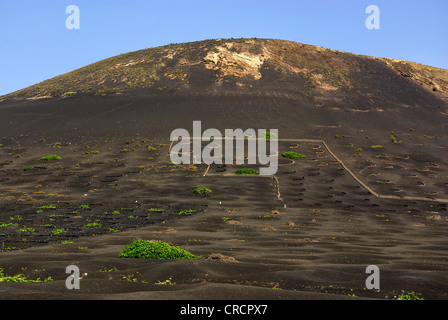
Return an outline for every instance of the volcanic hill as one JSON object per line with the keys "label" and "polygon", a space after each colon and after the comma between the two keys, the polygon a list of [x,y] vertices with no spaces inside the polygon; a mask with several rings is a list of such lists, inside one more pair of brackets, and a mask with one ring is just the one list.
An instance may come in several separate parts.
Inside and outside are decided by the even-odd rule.
{"label": "volcanic hill", "polygon": [[[211,125],[233,128],[236,124],[248,127],[270,126],[283,129],[282,137],[286,138],[324,135],[322,127],[338,126],[346,130],[350,127],[361,129],[408,130],[410,126],[427,128],[429,136],[446,132],[446,122],[448,86],[448,71],[410,62],[363,56],[287,41],[264,39],[222,39],[170,45],[128,53],[104,60],[1,97],[1,135],[27,134],[36,132],[58,135],[75,127],[86,135],[106,135],[136,132],[161,133],[163,127],[166,132],[177,126],[185,127],[194,119],[209,119]],[[55,124],[49,126],[49,113]],[[431,125],[427,126],[421,121],[428,121]]]}
{"label": "volcanic hill", "polygon": [[[146,136],[168,140],[171,130],[179,128],[191,129],[193,120],[201,120],[203,128],[216,128],[222,131],[226,128],[250,128],[279,129],[279,137],[283,139],[322,139],[356,169],[355,162],[392,158],[404,159],[431,167],[444,166],[447,152],[448,114],[448,71],[411,62],[357,55],[289,41],[266,39],[219,39],[180,44],[175,44],[128,53],[107,59],[56,77],[16,92],[0,97],[0,136],[5,138],[30,137],[34,140],[44,139],[49,143],[61,143],[78,139]],[[446,179],[437,183],[444,197],[448,198]],[[382,149],[370,146],[390,147],[393,154],[385,156]]]}

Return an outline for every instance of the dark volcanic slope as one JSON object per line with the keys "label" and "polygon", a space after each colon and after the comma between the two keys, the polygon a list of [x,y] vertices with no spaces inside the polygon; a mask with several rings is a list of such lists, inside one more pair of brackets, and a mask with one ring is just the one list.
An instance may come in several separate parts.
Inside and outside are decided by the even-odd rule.
{"label": "dark volcanic slope", "polygon": [[282,138],[309,137],[334,137],[335,130],[322,129],[322,126],[337,126],[345,130],[352,128],[383,132],[387,136],[390,131],[400,132],[427,127],[426,122],[432,124],[424,133],[431,136],[446,133],[448,82],[448,71],[413,63],[362,56],[287,41],[251,39],[247,40],[214,40],[167,46],[133,52],[104,60],[43,82],[0,98],[0,135],[9,137],[37,133],[57,139],[76,128],[84,135],[107,136],[125,133],[165,134],[178,126],[188,127],[193,119],[199,119],[214,127],[253,127],[268,126],[281,129]]}
{"label": "dark volcanic slope", "polygon": [[3,139],[3,151],[13,156],[29,144],[33,145],[43,138],[48,146],[56,143],[89,144],[89,138],[105,139],[113,137],[127,139],[139,136],[168,140],[172,129],[185,128],[191,131],[192,120],[202,120],[202,128],[254,128],[279,129],[280,139],[323,139],[344,162],[380,193],[401,194],[404,187],[411,190],[414,195],[447,198],[446,171],[448,121],[448,71],[410,62],[362,56],[282,40],[254,39],[227,40],[223,39],[171,45],[128,53],[102,61],[51,79],[0,98],[0,135]]}
{"label": "dark volcanic slope", "polygon": [[[0,288],[0,298],[124,298],[187,299],[198,298],[285,299],[318,298],[317,293],[392,298],[404,290],[421,293],[428,298],[446,298],[448,261],[446,252],[448,181],[448,71],[410,62],[362,56],[286,41],[262,39],[224,39],[173,45],[134,52],[107,59],[10,94],[0,97],[0,267],[8,275],[23,273],[30,279],[52,277],[56,281],[31,287],[26,284],[6,284]],[[170,132],[182,127],[192,132],[193,120],[201,120],[203,128],[279,129],[279,152],[296,151],[307,156],[292,163],[281,158],[279,170],[275,177],[242,177],[234,174],[237,166],[178,165],[169,162]],[[196,261],[140,261],[118,259],[118,254],[127,243],[136,238],[163,240],[186,248],[203,258]],[[65,289],[65,267],[74,261],[88,274],[79,293]],[[365,267],[371,264],[380,265],[382,277],[381,291],[365,291]],[[197,186],[209,186],[214,194],[203,197],[191,193]],[[237,263],[208,260],[216,252],[235,258]],[[63,160],[44,162],[39,159],[48,154],[59,154]],[[179,216],[180,210],[197,210],[192,216]],[[159,284],[171,278],[178,285],[166,287]]]}

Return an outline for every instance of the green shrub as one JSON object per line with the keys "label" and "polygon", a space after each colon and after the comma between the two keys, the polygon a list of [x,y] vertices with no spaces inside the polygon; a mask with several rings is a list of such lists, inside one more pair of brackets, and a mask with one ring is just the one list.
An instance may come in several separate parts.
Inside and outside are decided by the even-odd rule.
{"label": "green shrub", "polygon": [[259,171],[249,168],[244,168],[236,170],[236,174],[239,175],[258,175],[259,173]]}
{"label": "green shrub", "polygon": [[260,138],[264,138],[268,140],[273,139],[278,139],[278,138],[277,134],[270,132],[263,132],[259,134],[259,135]]}
{"label": "green shrub", "polygon": [[206,187],[198,187],[193,190],[193,193],[201,195],[206,194],[210,194],[214,192],[210,189]]}
{"label": "green shrub", "polygon": [[180,215],[190,215],[197,212],[197,210],[189,209],[191,210],[182,210],[177,213]]}
{"label": "green shrub", "polygon": [[66,230],[62,229],[56,229],[52,231],[52,234],[57,235],[67,232]]}
{"label": "green shrub", "polygon": [[194,255],[183,249],[176,246],[172,246],[167,243],[159,241],[137,240],[125,247],[119,255],[120,258],[127,258],[150,259],[162,260],[185,259],[197,259],[198,257]]}
{"label": "green shrub", "polygon": [[3,268],[0,268],[0,282],[4,282],[23,283],[34,283],[49,282],[54,280],[50,276],[42,280],[39,278],[35,280],[29,279],[27,279],[24,275],[20,274],[19,274],[12,276],[8,276],[4,275],[3,270]]}
{"label": "green shrub", "polygon": [[390,135],[390,140],[391,142],[396,143],[397,141],[397,139],[395,135]]}
{"label": "green shrub", "polygon": [[14,225],[15,225],[17,224],[9,223],[0,223],[0,228],[8,227]]}
{"label": "green shrub", "polygon": [[[120,211],[116,210],[112,212],[103,212],[104,215],[119,215],[120,213]],[[90,206],[89,207],[90,209]]]}
{"label": "green shrub", "polygon": [[103,225],[100,223],[96,222],[92,222],[87,224],[86,223],[85,228],[93,228],[100,227]]}
{"label": "green shrub", "polygon": [[409,293],[402,295],[399,297],[399,300],[424,300],[424,298],[420,297],[415,293],[413,292],[409,292]]}
{"label": "green shrub", "polygon": [[100,154],[100,151],[96,150],[92,151],[88,151],[84,152],[84,155],[89,155],[89,154],[93,155],[97,155]]}
{"label": "green shrub", "polygon": [[52,210],[57,209],[57,206],[55,205],[45,205],[38,208],[39,209],[50,209]]}
{"label": "green shrub", "polygon": [[23,169],[23,171],[33,170],[35,168],[32,166],[25,166]]}
{"label": "green shrub", "polygon": [[306,156],[302,154],[299,154],[295,152],[293,152],[289,151],[291,152],[286,152],[282,153],[282,156],[289,159],[297,159],[306,158]]}
{"label": "green shrub", "polygon": [[39,159],[42,161],[52,161],[59,160],[63,159],[59,156],[55,155],[49,155],[45,156]]}

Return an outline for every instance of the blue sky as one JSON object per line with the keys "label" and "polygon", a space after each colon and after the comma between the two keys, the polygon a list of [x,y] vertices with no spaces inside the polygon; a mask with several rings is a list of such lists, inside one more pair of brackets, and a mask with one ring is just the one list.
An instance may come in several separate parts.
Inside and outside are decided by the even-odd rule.
{"label": "blue sky", "polygon": [[[15,91],[100,60],[123,53],[173,43],[178,43],[208,39],[250,37],[284,39],[360,54],[412,61],[448,69],[448,0],[278,0],[170,0],[0,0],[0,95]],[[380,30],[368,30],[364,24],[368,16],[365,9],[370,5],[376,5],[380,10]],[[70,16],[65,12],[68,5],[77,5],[80,11],[80,29],[66,29],[66,19]]]}

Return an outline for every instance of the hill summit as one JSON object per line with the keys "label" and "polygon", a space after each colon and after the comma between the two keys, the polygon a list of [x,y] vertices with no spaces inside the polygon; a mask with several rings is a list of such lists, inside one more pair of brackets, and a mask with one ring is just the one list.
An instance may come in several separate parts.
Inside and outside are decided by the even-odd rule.
{"label": "hill summit", "polygon": [[[313,90],[323,93],[335,93],[341,89],[356,89],[365,77],[375,78],[387,72],[389,76],[398,75],[427,89],[448,94],[448,71],[411,62],[381,58],[362,56],[305,44],[282,40],[264,39],[218,39],[179,44],[174,44],[132,52],[116,56],[61,75],[16,92],[1,97],[0,101],[13,100],[28,100],[69,97],[78,94],[103,95],[131,93],[141,89],[147,94],[174,92],[183,92],[200,87],[202,92],[235,91],[235,86],[242,90],[238,92],[266,91],[265,87],[268,83],[271,90],[285,90],[296,92]],[[297,78],[303,79],[303,86],[290,88],[286,84]]]}

